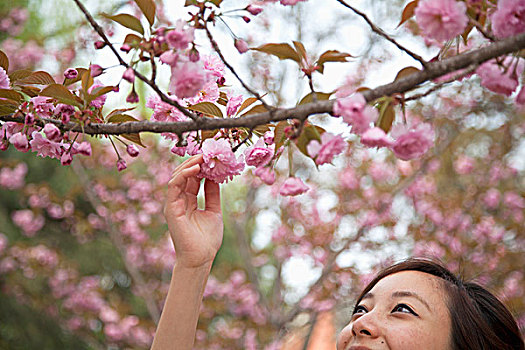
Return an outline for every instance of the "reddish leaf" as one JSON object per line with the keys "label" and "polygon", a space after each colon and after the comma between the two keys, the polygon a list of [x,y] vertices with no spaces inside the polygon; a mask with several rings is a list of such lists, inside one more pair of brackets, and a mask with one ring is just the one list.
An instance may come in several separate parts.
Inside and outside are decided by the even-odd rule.
{"label": "reddish leaf", "polygon": [[101,15],[106,18],[110,19],[120,24],[125,27],[140,33],[140,34],[144,35],[144,29],[139,19],[131,15],[127,14],[123,14],[111,15],[103,13]]}
{"label": "reddish leaf", "polygon": [[275,150],[278,150],[284,143],[286,139],[286,136],[284,131],[290,124],[286,121],[280,121],[276,126],[274,130],[274,134]]}
{"label": "reddish leaf", "polygon": [[386,107],[382,107],[381,110],[381,114],[378,121],[377,126],[382,129],[385,133],[389,132],[395,119],[395,111],[393,105],[388,100]]}
{"label": "reddish leaf", "polygon": [[218,130],[202,130],[201,133],[201,137],[202,141],[206,140],[207,139],[212,138],[217,134]]}
{"label": "reddish leaf", "polygon": [[237,112],[237,114],[240,114],[241,110],[242,111],[251,105],[258,100],[257,99],[257,98],[252,97],[250,98],[249,98],[244,101],[243,102],[239,108]]}
{"label": "reddish leaf", "polygon": [[65,87],[59,84],[51,84],[43,89],[40,93],[41,96],[51,97],[62,103],[79,107],[79,109],[82,105],[82,101]]}
{"label": "reddish leaf", "polygon": [[190,110],[191,110],[203,113],[209,116],[223,118],[223,115],[221,110],[214,104],[210,102],[202,102],[189,107],[186,107]]}
{"label": "reddish leaf", "polygon": [[414,16],[414,12],[418,4],[418,1],[420,0],[414,0],[406,5],[403,11],[402,15],[401,20],[398,25],[398,27],[400,26],[409,19]]}
{"label": "reddish leaf", "polygon": [[347,62],[347,58],[352,57],[354,57],[353,56],[347,53],[342,52],[335,50],[329,50],[321,54],[321,55],[317,61],[317,64],[319,67],[318,71],[322,74],[324,71],[324,64],[327,62]]}
{"label": "reddish leaf", "polygon": [[241,115],[241,117],[247,116],[248,115],[261,113],[268,112],[268,111],[264,105],[260,104],[253,107],[253,108]]}
{"label": "reddish leaf", "polygon": [[8,75],[12,84],[13,83],[16,82],[16,81],[27,77],[31,75],[32,73],[32,71],[28,70],[17,70]]}
{"label": "reddish leaf", "polygon": [[1,67],[7,72],[8,72],[9,64],[9,60],[6,54],[1,50],[0,51],[0,67]]}
{"label": "reddish leaf", "polygon": [[[298,104],[299,105],[301,105],[313,102],[314,100],[314,93],[310,92],[310,93],[303,97]],[[316,97],[318,101],[323,100],[328,100],[332,94],[332,93],[315,92]]]}
{"label": "reddish leaf", "polygon": [[135,47],[141,42],[142,38],[137,35],[131,33],[125,36],[124,43],[125,43],[131,46]]}
{"label": "reddish leaf", "polygon": [[215,6],[220,7],[220,4],[224,1],[222,0],[208,0],[208,2],[210,2],[214,4]]}
{"label": "reddish leaf", "polygon": [[39,95],[41,90],[39,88],[32,86],[21,86],[20,89],[21,91],[30,97],[35,97]]}
{"label": "reddish leaf", "polygon": [[18,109],[19,103],[9,100],[0,100],[0,116],[2,116],[9,115],[13,113]]}
{"label": "reddish leaf", "polygon": [[408,76],[412,74],[420,72],[421,71],[417,68],[412,66],[410,66],[402,69],[398,72],[394,80],[395,81]]}
{"label": "reddish leaf", "polygon": [[16,91],[9,89],[0,89],[0,98],[4,98],[18,102],[22,100],[24,96]]}
{"label": "reddish leaf", "polygon": [[276,44],[271,42],[270,44],[266,44],[261,46],[257,48],[251,48],[254,50],[262,52],[273,55],[277,57],[282,60],[286,59],[290,59],[299,63],[301,59],[299,55],[289,44],[285,43]]}
{"label": "reddish leaf", "polygon": [[295,41],[293,41],[294,46],[297,52],[305,61],[307,58],[307,54],[304,46],[301,42]]}
{"label": "reddish leaf", "polygon": [[130,107],[132,108],[116,109],[112,111],[106,116],[106,120],[109,120],[112,116],[125,113],[126,112],[130,111],[136,108],[137,107]]}
{"label": "reddish leaf", "polygon": [[135,0],[135,1],[147,19],[150,24],[150,26],[153,26],[155,20],[156,6],[154,0]]}
{"label": "reddish leaf", "polygon": [[27,84],[35,84],[44,85],[55,84],[55,82],[53,78],[49,73],[42,71],[32,72],[28,77],[22,78],[16,81],[16,84],[20,85]]}
{"label": "reddish leaf", "polygon": [[313,125],[305,125],[302,130],[301,134],[295,141],[296,145],[301,152],[308,157],[310,157],[307,151],[307,146],[310,141],[315,140],[320,142],[321,138],[320,139],[321,134],[325,132],[323,128]]}

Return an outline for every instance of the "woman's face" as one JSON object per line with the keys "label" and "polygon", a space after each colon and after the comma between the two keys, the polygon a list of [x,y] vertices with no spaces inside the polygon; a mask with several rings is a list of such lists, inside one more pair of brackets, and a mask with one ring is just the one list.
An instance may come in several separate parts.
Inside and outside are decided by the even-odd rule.
{"label": "woman's face", "polygon": [[394,350],[446,350],[450,349],[451,320],[446,303],[446,296],[439,278],[429,274],[417,271],[403,271],[389,275],[382,279],[366,294],[358,305],[349,324],[342,330],[338,338],[337,350],[381,350],[385,349]]}

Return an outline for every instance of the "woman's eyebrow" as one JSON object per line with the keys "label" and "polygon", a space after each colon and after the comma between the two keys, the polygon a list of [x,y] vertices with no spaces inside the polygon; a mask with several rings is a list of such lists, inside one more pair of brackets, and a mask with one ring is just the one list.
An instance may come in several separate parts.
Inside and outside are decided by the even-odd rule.
{"label": "woman's eyebrow", "polygon": [[407,291],[397,291],[392,293],[392,298],[406,297],[410,297],[414,298],[418,300],[430,311],[431,311],[430,307],[426,301],[421,297],[417,294],[413,292]]}

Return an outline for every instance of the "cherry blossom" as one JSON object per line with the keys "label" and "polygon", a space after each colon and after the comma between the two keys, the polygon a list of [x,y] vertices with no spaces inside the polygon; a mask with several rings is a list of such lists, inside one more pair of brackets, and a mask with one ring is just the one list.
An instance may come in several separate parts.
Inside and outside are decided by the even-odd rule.
{"label": "cherry blossom", "polygon": [[440,42],[449,40],[461,34],[466,27],[468,22],[468,18],[466,14],[466,6],[464,2],[453,0],[424,0],[419,2],[415,10],[416,21],[425,36]]}
{"label": "cherry blossom", "polygon": [[231,149],[231,147],[228,141],[224,139],[214,140],[216,139],[206,139],[202,145],[202,152],[204,156],[204,162],[201,166],[200,176],[211,180],[218,183],[222,183],[232,179],[234,175],[238,175],[244,168],[244,164],[241,160],[237,159]]}

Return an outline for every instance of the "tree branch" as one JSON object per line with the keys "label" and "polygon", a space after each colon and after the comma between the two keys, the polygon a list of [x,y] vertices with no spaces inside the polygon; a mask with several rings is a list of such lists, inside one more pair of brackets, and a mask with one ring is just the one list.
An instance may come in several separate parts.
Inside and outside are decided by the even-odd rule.
{"label": "tree branch", "polygon": [[[238,118],[216,118],[200,117],[197,121],[171,122],[153,122],[147,121],[129,122],[118,124],[108,124],[94,123],[83,126],[71,122],[65,125],[55,120],[46,120],[46,122],[52,122],[66,130],[81,132],[92,135],[103,134],[115,134],[149,132],[157,133],[170,132],[181,134],[185,132],[202,130],[227,129],[242,127],[253,128],[260,125],[291,119],[305,120],[311,115],[323,113],[331,113],[333,108],[334,100],[314,102],[291,108],[283,108],[268,112],[259,113]],[[388,96],[398,93],[403,93],[416,88],[422,83],[473,65],[478,65],[491,59],[517,51],[525,47],[525,33],[489,45],[479,49],[467,52],[439,61],[428,63],[426,68],[421,71],[410,75],[391,83],[380,86],[374,89],[362,92],[365,98],[369,102],[383,96]],[[24,123],[24,116],[14,118],[12,114],[5,116],[0,116],[0,121],[11,121]]]}

